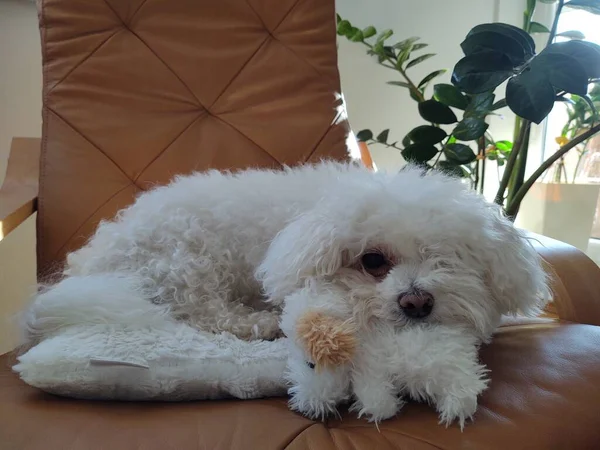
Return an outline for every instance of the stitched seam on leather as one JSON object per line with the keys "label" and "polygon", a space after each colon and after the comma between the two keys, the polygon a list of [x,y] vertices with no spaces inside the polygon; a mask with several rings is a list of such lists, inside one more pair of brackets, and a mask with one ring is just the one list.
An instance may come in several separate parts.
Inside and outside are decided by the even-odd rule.
{"label": "stitched seam on leather", "polygon": [[98,45],[95,49],[79,62],[71,69],[59,80],[51,87],[49,88],[48,93],[49,94],[57,88],[63,82],[78,68],[93,56],[98,51],[113,37],[119,33],[122,29],[118,29],[110,35]]}
{"label": "stitched seam on leather", "polygon": [[112,7],[107,0],[103,0],[103,1],[113,13],[117,19],[121,22],[123,28],[130,32],[134,36],[154,55],[183,86],[188,92],[196,101],[196,105],[206,109],[186,83],[180,77],[173,69],[170,65],[165,62],[155,51],[152,47],[147,44],[133,29],[129,27]]}
{"label": "stitched seam on leather", "polygon": [[256,55],[266,44],[273,35],[267,34],[262,42],[258,45],[256,49],[252,54],[240,68],[237,72],[225,86],[216,98],[207,109],[210,110],[219,100],[225,93],[231,85],[239,76],[244,70],[249,63],[253,60]]}
{"label": "stitched seam on leather", "polygon": [[122,192],[128,188],[133,186],[136,191],[140,190],[134,183],[130,183],[118,190],[107,199],[103,202],[90,214],[86,217],[80,225],[68,238],[64,243],[54,254],[54,258],[62,252],[79,232],[91,219],[100,209],[106,205]]}
{"label": "stitched seam on leather", "polygon": [[318,426],[323,426],[323,423],[318,423],[312,422],[309,424],[299,432],[280,448],[285,449],[286,449],[291,445],[300,437],[310,429],[313,427]]}
{"label": "stitched seam on leather", "polygon": [[296,57],[296,58],[304,63],[314,71],[319,78],[319,82],[323,79],[325,79],[325,75],[320,72],[317,68],[310,63],[304,58],[299,55],[287,45],[284,43],[274,35],[273,36],[273,40],[279,43],[280,44],[287,50]]}
{"label": "stitched seam on leather", "polygon": [[143,0],[143,1],[134,12],[129,20],[129,22],[132,22],[135,18],[144,5],[147,3],[147,0]]}
{"label": "stitched seam on leather", "polygon": [[214,117],[230,127],[234,130],[239,134],[255,145],[255,146],[268,156],[279,165],[281,165],[281,162],[267,151],[266,149],[259,145],[252,139],[248,136],[242,132],[230,123],[223,119],[217,115],[212,116]]}
{"label": "stitched seam on leather", "polygon": [[307,161],[310,160],[317,150],[322,142],[332,129],[332,128],[331,124],[326,130],[322,137],[318,140],[316,144],[312,150],[306,158]]}
{"label": "stitched seam on leather", "polygon": [[[90,139],[79,130],[66,120],[53,109],[47,106],[48,110],[51,112],[65,124],[73,131],[83,138],[83,139],[96,149],[110,161],[121,173],[128,181],[135,184],[134,180],[106,153],[97,145],[93,143]],[[136,185],[137,188],[142,189],[141,187]]]}
{"label": "stitched seam on leather", "polygon": [[204,117],[206,118],[210,115],[204,110],[193,119],[181,132],[177,134],[175,138],[157,155],[141,170],[137,177],[133,180],[137,187],[138,186],[137,181],[142,177],[146,170],[148,170],[156,160],[158,160],[171,146],[184,134],[198,121]]}
{"label": "stitched seam on leather", "polygon": [[287,19],[290,14],[296,7],[300,2],[300,0],[296,0],[296,1],[284,15],[280,21],[274,28],[272,32],[273,33],[277,32],[276,31],[283,22]]}
{"label": "stitched seam on leather", "polygon": [[[380,427],[380,433],[382,436],[384,432],[388,432],[394,434],[403,436],[414,440],[423,443],[427,444],[438,450],[446,450],[446,447],[441,447],[427,440],[398,430],[394,430]],[[354,426],[345,426],[340,428],[336,428],[336,430],[353,429],[368,429],[371,427],[365,426],[356,425]]]}

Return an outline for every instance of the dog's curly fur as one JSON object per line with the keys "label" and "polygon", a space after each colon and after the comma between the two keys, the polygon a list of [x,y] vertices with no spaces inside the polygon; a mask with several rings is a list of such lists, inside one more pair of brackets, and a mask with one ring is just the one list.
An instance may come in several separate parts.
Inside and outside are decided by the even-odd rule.
{"label": "dog's curly fur", "polygon": [[[230,332],[243,339],[275,339],[283,331],[296,343],[295,323],[302,313],[312,308],[343,320],[352,319],[362,331],[381,325],[399,329],[411,324],[398,305],[398,295],[416,287],[432,293],[436,305],[423,323],[461,329],[479,341],[488,341],[503,314],[537,314],[548,293],[546,277],[536,252],[500,211],[455,179],[410,168],[397,174],[374,173],[355,164],[324,162],[280,171],[250,170],[233,174],[214,171],[176,178],[171,184],[142,194],[133,205],[119,213],[115,220],[102,222],[88,244],[69,256],[62,281],[39,294],[25,313],[26,342],[31,344],[73,323],[147,320],[154,314],[166,314],[209,332]],[[300,347],[290,352],[291,406],[313,417],[334,411],[336,402],[347,397],[337,371],[318,381],[306,363],[307,353]],[[391,264],[387,272],[374,278],[360,266],[361,255],[369,251],[381,252]]]}

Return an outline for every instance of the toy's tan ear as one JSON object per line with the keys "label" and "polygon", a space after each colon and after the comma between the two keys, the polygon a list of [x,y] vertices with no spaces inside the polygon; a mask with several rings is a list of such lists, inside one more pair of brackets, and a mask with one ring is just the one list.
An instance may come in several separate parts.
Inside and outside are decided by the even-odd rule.
{"label": "toy's tan ear", "polygon": [[342,365],[348,362],[353,358],[357,344],[355,335],[356,331],[353,321],[340,319],[321,312],[308,311],[296,321],[297,338],[312,360],[316,370],[328,369]]}

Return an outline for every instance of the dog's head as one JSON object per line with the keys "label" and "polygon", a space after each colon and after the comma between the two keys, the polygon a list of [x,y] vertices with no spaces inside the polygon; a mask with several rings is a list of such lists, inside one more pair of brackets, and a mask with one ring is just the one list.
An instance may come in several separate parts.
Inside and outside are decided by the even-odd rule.
{"label": "dog's head", "polygon": [[362,173],[347,179],[340,177],[339,186],[309,212],[290,223],[272,242],[259,272],[268,296],[281,299],[308,282],[334,285],[345,292],[359,322],[375,318],[401,325],[413,322],[467,325],[485,341],[496,328],[502,315],[520,313],[529,315],[538,313],[548,297],[547,278],[538,255],[526,239],[501,213],[498,207],[491,205],[460,182],[439,174],[424,175],[417,169],[409,169],[393,175]]}

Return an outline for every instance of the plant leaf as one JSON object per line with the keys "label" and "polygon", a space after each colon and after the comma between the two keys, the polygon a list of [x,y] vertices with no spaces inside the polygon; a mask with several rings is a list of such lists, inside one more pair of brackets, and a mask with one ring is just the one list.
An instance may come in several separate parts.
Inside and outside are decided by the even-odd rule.
{"label": "plant leaf", "polygon": [[386,83],[390,85],[405,87],[406,88],[410,88],[410,86],[408,83],[400,81],[390,81]]}
{"label": "plant leaf", "polygon": [[413,51],[417,51],[422,49],[428,46],[428,44],[426,43],[417,43],[413,45]]}
{"label": "plant leaf", "polygon": [[437,155],[439,151],[434,145],[421,143],[415,143],[417,144],[412,144],[406,147],[401,153],[404,159],[408,162],[420,163],[424,163],[430,160]]}
{"label": "plant leaf", "polygon": [[364,37],[362,31],[358,29],[356,29],[350,37],[350,41],[355,42],[362,42],[364,41]]}
{"label": "plant leaf", "polygon": [[501,109],[507,106],[507,104],[506,99],[501,99],[492,105],[492,107],[491,111],[495,111],[499,109]]}
{"label": "plant leaf", "polygon": [[[488,43],[484,47],[490,49],[496,49],[501,53],[509,55],[504,46],[509,45],[510,52],[514,52],[514,57],[521,58],[521,53],[514,45],[513,40],[518,42],[524,53],[524,61],[510,60],[518,65],[531,58],[535,53],[535,43],[532,37],[525,31],[515,26],[504,23],[488,23],[475,26],[469,33],[466,40],[471,36],[484,32],[491,32],[496,34],[496,38],[492,38],[492,42],[488,42],[483,37],[479,41]],[[497,40],[497,34],[513,39],[511,40],[505,39]],[[470,43],[477,43],[477,41],[473,41]],[[500,45],[500,49],[496,47]]]}
{"label": "plant leaf", "polygon": [[498,141],[494,143],[495,147],[501,152],[505,154],[509,153],[512,149],[513,147],[513,143],[509,141],[504,140],[502,141]]}
{"label": "plant leaf", "polygon": [[390,129],[384,129],[376,138],[376,140],[381,143],[387,143],[387,141]]}
{"label": "plant leaf", "polygon": [[530,70],[526,70],[519,75],[510,79],[506,91],[506,99],[509,107],[514,113],[523,118],[539,124],[546,118],[553,108],[555,97],[555,90],[545,74]]}
{"label": "plant leaf", "polygon": [[469,117],[462,120],[455,128],[452,133],[453,136],[462,141],[468,141],[475,140],[479,138],[484,135],[487,130],[489,126],[483,119],[473,117]]}
{"label": "plant leaf", "polygon": [[448,160],[453,161],[459,164],[467,164],[476,160],[477,157],[473,150],[467,145],[458,143],[456,143],[447,145],[444,149],[444,154]]}
{"label": "plant leaf", "polygon": [[373,139],[373,133],[371,130],[367,129],[363,129],[356,134],[356,137],[358,141],[365,142],[370,140]]}
{"label": "plant leaf", "polygon": [[402,142],[403,147],[405,147],[409,146],[412,142],[410,138],[410,134],[407,134],[403,139],[401,142]]}
{"label": "plant leaf", "polygon": [[530,25],[530,32],[533,33],[550,33],[550,30],[544,25],[538,22],[532,22]]}
{"label": "plant leaf", "polygon": [[436,84],[434,87],[434,98],[440,102],[448,106],[457,108],[463,111],[467,107],[469,103],[469,99],[456,87],[450,84]]}
{"label": "plant leaf", "polygon": [[440,171],[444,173],[449,176],[455,177],[462,178],[466,176],[466,174],[460,166],[460,165],[452,161],[440,161],[438,164]]}
{"label": "plant leaf", "polygon": [[362,33],[365,39],[376,35],[377,33],[376,28],[373,26],[369,26],[362,30]]}
{"label": "plant leaf", "polygon": [[420,88],[424,87],[435,78],[446,73],[448,71],[444,69],[441,70],[438,70],[433,72],[429,74],[421,80],[418,86]]}
{"label": "plant leaf", "polygon": [[442,129],[438,127],[429,125],[423,125],[415,128],[409,132],[408,136],[410,140],[416,144],[434,145],[442,141],[447,137],[447,133]]}
{"label": "plant leaf", "polygon": [[421,38],[417,37],[411,37],[409,38],[404,40],[397,43],[392,46],[396,49],[402,49],[407,47],[411,47]]}
{"label": "plant leaf", "polygon": [[461,44],[464,54],[467,56],[475,54],[484,50],[492,50],[506,55],[511,61],[514,66],[522,64],[526,61],[526,50],[519,41],[511,36],[500,31],[481,31],[467,37]]}
{"label": "plant leaf", "polygon": [[394,32],[390,29],[386,29],[379,34],[376,39],[377,42],[382,42],[386,40],[392,36]]}
{"label": "plant leaf", "polygon": [[429,122],[437,124],[452,124],[457,122],[458,120],[453,111],[446,105],[435,100],[427,100],[419,103],[418,108],[420,114],[423,119]]}
{"label": "plant leaf", "polygon": [[588,79],[600,78],[600,46],[591,42],[575,40],[574,40],[552,44],[539,54],[541,55],[545,53],[560,53],[565,54],[576,59],[586,70]]}
{"label": "plant leaf", "polygon": [[468,106],[465,112],[465,117],[475,117],[484,118],[492,109],[495,96],[493,92],[490,91],[472,96]]}
{"label": "plant leaf", "polygon": [[452,77],[452,83],[464,92],[471,94],[476,94],[493,90],[513,74],[513,65],[510,59],[504,54],[489,50],[487,50],[462,58],[455,66]]}
{"label": "plant leaf", "polygon": [[596,0],[571,0],[565,4],[565,6],[576,9],[581,9],[594,14],[600,14],[600,3]]}
{"label": "plant leaf", "polygon": [[432,53],[428,54],[425,54],[418,57],[408,62],[408,63],[406,67],[407,69],[412,67],[434,56],[436,56],[436,54]]}
{"label": "plant leaf", "polygon": [[576,30],[570,30],[572,31],[568,31],[561,33],[557,34],[557,37],[563,37],[571,39],[580,40],[584,40],[585,38],[585,34],[580,31]]}
{"label": "plant leaf", "polygon": [[531,72],[535,72],[535,75],[541,78],[547,77],[548,81],[559,91],[563,90],[569,93],[581,96],[587,95],[588,83],[588,78],[584,67],[574,58],[568,55],[560,53],[543,53],[534,59],[530,66]]}
{"label": "plant leaf", "polygon": [[342,20],[338,23],[337,28],[337,34],[343,36],[349,36],[352,30],[352,26],[350,22],[347,20]]}

